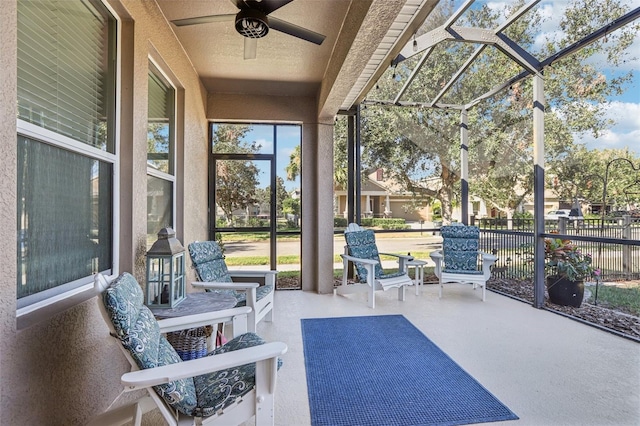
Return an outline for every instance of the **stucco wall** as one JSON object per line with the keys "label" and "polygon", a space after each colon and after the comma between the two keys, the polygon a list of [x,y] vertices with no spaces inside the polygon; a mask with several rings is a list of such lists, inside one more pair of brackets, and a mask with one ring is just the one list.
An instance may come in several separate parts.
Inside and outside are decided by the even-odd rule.
{"label": "stucco wall", "polygon": [[[16,230],[16,0],[3,0],[0,10],[0,132],[0,150],[3,154],[3,166],[0,170],[0,238],[5,241],[0,258],[1,273],[0,280],[0,372],[1,378],[0,425],[66,425],[85,424],[90,418],[106,409],[120,393],[119,375],[128,370],[128,364],[114,342],[109,338],[94,297],[64,312],[55,315],[23,330],[16,330]],[[178,98],[184,101],[184,120],[178,122],[178,134],[185,136],[179,139],[177,219],[179,237],[183,242],[207,238],[207,163],[206,154],[207,126],[205,113],[206,93],[192,67],[154,3],[134,0],[111,3],[118,14],[128,20],[123,27],[122,110],[119,151],[121,160],[120,204],[120,270],[132,271],[139,279],[143,278],[146,229],[146,127],[148,58],[151,53],[169,68],[178,85]]]}
{"label": "stucco wall", "polygon": [[16,284],[17,254],[13,242],[17,240],[16,229],[16,119],[16,35],[16,4],[12,1],[4,1],[0,9],[0,77],[0,147],[3,157],[3,164],[0,168],[0,239],[9,243],[4,245],[0,257],[0,268],[3,272],[0,277],[0,380],[2,384],[0,392],[0,424],[11,424],[5,421],[9,415],[11,399],[7,392],[16,380],[13,376],[10,381],[6,378],[11,372],[13,363],[11,356],[16,338],[15,334]]}

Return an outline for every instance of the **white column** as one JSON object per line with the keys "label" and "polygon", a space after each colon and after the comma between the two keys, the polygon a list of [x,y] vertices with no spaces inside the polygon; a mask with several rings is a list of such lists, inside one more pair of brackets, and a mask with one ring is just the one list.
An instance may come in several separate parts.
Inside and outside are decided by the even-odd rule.
{"label": "white column", "polygon": [[387,194],[386,197],[385,212],[383,213],[387,216],[390,216],[392,213],[390,207],[390,201],[389,194]]}
{"label": "white column", "polygon": [[460,139],[461,137],[460,146],[461,168],[461,222],[468,225],[469,217],[468,209],[469,205],[468,170],[468,115],[466,109],[462,109],[460,119]]}
{"label": "white column", "polygon": [[540,308],[544,306],[544,290],[545,286],[544,259],[544,239],[540,234],[545,233],[544,222],[544,176],[545,172],[544,151],[544,112],[545,108],[544,85],[543,75],[539,73],[533,76],[533,148],[534,170],[534,233],[536,238],[534,252],[534,306]]}

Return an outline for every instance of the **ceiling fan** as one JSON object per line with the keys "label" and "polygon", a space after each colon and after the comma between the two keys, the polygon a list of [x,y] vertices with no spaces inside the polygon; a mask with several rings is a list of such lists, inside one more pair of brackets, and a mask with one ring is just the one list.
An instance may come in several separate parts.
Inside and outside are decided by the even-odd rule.
{"label": "ceiling fan", "polygon": [[270,29],[276,30],[321,46],[325,38],[323,35],[268,15],[294,0],[230,0],[240,11],[236,14],[211,15],[170,21],[177,26],[185,26],[215,22],[230,21],[235,20],[235,30],[245,37],[244,42],[244,59],[256,59],[257,39],[266,36]]}

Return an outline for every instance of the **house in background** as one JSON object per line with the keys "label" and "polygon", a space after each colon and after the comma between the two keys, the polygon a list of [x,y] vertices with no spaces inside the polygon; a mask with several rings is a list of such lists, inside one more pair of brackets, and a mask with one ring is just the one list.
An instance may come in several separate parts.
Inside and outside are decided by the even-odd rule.
{"label": "house in background", "polygon": [[[378,218],[399,218],[404,219],[408,222],[418,222],[431,220],[432,214],[428,198],[405,190],[393,179],[386,177],[383,169],[379,168],[368,174],[361,184],[361,204],[363,217]],[[347,217],[347,197],[345,189],[336,186],[334,193],[334,213],[336,217]]]}

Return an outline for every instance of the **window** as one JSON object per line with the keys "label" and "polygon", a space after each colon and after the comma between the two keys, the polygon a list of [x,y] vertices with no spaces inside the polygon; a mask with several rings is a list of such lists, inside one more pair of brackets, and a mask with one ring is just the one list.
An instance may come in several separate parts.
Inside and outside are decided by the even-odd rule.
{"label": "window", "polygon": [[18,308],[33,308],[63,297],[66,293],[91,283],[95,272],[112,273],[114,264],[113,233],[114,177],[117,163],[115,152],[116,20],[101,3],[92,1],[18,0],[17,100],[18,104],[18,177],[17,236],[18,269],[17,288]]}
{"label": "window", "polygon": [[174,170],[175,156],[175,90],[156,66],[150,61],[148,80],[148,118],[147,141],[147,245],[148,249],[157,238],[157,234],[163,227],[174,227],[174,192],[175,174]]}

